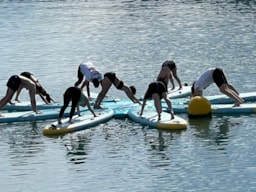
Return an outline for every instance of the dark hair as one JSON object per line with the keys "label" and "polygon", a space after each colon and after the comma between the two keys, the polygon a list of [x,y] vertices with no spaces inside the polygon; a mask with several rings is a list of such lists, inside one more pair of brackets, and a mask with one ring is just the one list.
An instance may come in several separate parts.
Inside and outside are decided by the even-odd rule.
{"label": "dark hair", "polygon": [[134,86],[130,86],[130,88],[134,96],[136,93],[136,88]]}
{"label": "dark hair", "polygon": [[47,93],[45,89],[43,87],[39,86],[36,85],[36,88],[38,92],[45,96]]}
{"label": "dark hair", "polygon": [[96,89],[99,85],[99,80],[96,78],[95,77],[92,81],[95,88],[96,86]]}
{"label": "dark hair", "polygon": [[194,88],[195,80],[192,84],[191,89],[191,93],[194,94]]}
{"label": "dark hair", "polygon": [[49,94],[47,93],[44,95],[46,96],[46,100],[50,103],[51,102],[51,98]]}

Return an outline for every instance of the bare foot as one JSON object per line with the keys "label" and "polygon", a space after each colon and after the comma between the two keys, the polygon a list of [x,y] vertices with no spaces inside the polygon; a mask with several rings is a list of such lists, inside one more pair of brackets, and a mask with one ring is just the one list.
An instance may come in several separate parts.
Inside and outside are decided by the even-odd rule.
{"label": "bare foot", "polygon": [[234,107],[239,107],[241,103],[240,102],[236,102],[233,106]]}
{"label": "bare foot", "polygon": [[94,105],[94,109],[102,109],[104,108],[99,105]]}

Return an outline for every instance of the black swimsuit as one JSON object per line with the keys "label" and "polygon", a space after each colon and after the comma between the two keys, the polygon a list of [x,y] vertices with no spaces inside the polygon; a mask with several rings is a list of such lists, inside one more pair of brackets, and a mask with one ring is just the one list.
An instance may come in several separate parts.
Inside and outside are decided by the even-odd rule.
{"label": "black swimsuit", "polygon": [[172,69],[176,68],[176,64],[172,61],[167,61],[163,63],[162,66],[162,67],[167,66],[171,69],[169,70],[174,70]]}
{"label": "black swimsuit", "polygon": [[21,75],[31,80],[31,76],[34,75],[29,72],[23,72],[19,75]]}
{"label": "black swimsuit", "polygon": [[107,72],[109,73],[105,73],[104,76],[105,77],[107,77],[114,85],[117,89],[122,89],[124,84],[123,81],[118,81],[120,82],[116,85],[115,79],[116,80],[117,79],[116,76],[116,74],[112,72]]}
{"label": "black swimsuit", "polygon": [[71,101],[72,101],[70,113],[69,117],[72,118],[75,112],[75,109],[79,101],[81,93],[81,90],[79,88],[75,87],[70,87],[65,91],[64,96],[64,103],[61,109],[59,114],[59,118],[61,118],[62,117],[65,110],[68,106],[70,102]]}
{"label": "black swimsuit", "polygon": [[20,76],[14,75],[10,77],[6,85],[8,87],[14,91],[14,92],[17,91],[21,83],[21,79],[18,77]]}
{"label": "black swimsuit", "polygon": [[162,99],[162,94],[165,92],[167,92],[165,84],[161,81],[156,81],[158,82],[153,82],[149,84],[146,94],[145,93],[144,99],[148,99],[152,98],[152,95],[156,93],[160,96],[160,99]]}

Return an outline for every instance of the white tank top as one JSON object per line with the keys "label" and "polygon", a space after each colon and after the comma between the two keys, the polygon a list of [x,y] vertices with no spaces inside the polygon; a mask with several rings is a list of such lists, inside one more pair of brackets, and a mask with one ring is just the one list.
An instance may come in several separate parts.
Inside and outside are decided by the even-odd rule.
{"label": "white tank top", "polygon": [[89,81],[91,81],[96,78],[97,79],[100,81],[102,80],[102,74],[99,70],[98,71],[95,67],[92,62],[88,62],[84,63],[81,63],[80,65],[80,69],[83,74],[84,74],[85,78]]}
{"label": "white tank top", "polygon": [[208,70],[201,75],[196,81],[194,85],[194,89],[197,89],[201,91],[206,88],[211,84],[214,82],[213,77],[213,70],[215,69],[210,69]]}

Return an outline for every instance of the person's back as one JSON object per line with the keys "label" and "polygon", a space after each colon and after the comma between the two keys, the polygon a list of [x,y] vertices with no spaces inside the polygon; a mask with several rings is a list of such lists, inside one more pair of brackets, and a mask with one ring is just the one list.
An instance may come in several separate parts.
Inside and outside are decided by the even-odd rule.
{"label": "person's back", "polygon": [[180,89],[182,88],[182,85],[180,80],[177,74],[177,69],[176,64],[175,62],[171,60],[169,60],[165,61],[162,65],[162,67],[157,79],[159,81],[165,82],[165,83],[167,86],[167,91],[168,89],[168,82],[170,81],[172,85],[172,90],[175,89],[175,84],[173,80],[173,76],[175,78],[179,85]]}
{"label": "person's back", "polygon": [[170,79],[170,69],[166,64],[164,67],[163,65],[158,75],[157,80],[158,81],[164,82],[166,86],[167,84],[168,86],[168,83]]}

